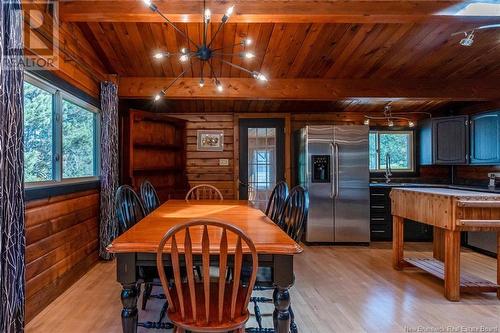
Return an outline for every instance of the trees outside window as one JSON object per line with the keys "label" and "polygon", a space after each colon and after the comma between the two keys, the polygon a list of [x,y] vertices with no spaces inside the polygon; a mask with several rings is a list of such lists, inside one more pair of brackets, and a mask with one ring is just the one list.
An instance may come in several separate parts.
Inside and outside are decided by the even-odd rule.
{"label": "trees outside window", "polygon": [[98,117],[98,110],[93,106],[49,84],[30,75],[26,75],[24,86],[24,108],[25,182],[31,185],[50,182],[70,181],[71,179],[94,178],[98,176],[98,132],[99,128]]}
{"label": "trees outside window", "polygon": [[390,166],[393,172],[403,171],[408,172],[414,171],[413,133],[413,131],[370,131],[369,140],[369,161],[370,171],[375,172],[383,172],[386,168],[386,156],[389,155],[391,163]]}

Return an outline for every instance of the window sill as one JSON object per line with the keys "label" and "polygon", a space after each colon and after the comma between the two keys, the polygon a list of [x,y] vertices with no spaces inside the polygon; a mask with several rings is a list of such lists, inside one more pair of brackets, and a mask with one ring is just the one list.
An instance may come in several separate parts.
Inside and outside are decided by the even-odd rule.
{"label": "window sill", "polygon": [[38,184],[34,183],[26,184],[25,187],[25,200],[28,201],[40,199],[50,197],[78,192],[93,189],[98,189],[100,186],[100,181],[98,177],[91,177],[83,179],[70,179],[59,182],[46,182]]}

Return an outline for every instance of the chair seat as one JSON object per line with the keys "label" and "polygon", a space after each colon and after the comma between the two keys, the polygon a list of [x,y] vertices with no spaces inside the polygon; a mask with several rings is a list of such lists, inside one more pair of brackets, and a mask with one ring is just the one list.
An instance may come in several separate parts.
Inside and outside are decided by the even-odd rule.
{"label": "chair seat", "polygon": [[223,315],[219,323],[218,304],[218,294],[219,288],[217,282],[210,282],[210,309],[209,320],[207,324],[205,313],[205,301],[203,285],[201,282],[195,282],[196,293],[195,294],[197,314],[196,320],[193,320],[191,313],[192,306],[187,283],[183,283],[183,298],[186,305],[186,310],[185,319],[183,320],[180,313],[177,294],[175,288],[171,288],[172,298],[174,301],[176,311],[172,312],[169,306],[168,314],[169,318],[175,325],[191,331],[204,332],[225,332],[242,328],[249,318],[249,313],[246,307],[243,309],[245,300],[244,298],[248,291],[247,287],[239,286],[238,295],[236,302],[235,318],[231,321],[230,316],[232,288],[232,284],[225,284]]}

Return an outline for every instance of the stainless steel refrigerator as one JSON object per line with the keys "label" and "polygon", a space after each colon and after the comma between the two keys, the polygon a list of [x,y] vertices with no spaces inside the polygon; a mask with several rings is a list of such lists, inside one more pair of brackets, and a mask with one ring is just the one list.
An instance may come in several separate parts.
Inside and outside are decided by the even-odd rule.
{"label": "stainless steel refrigerator", "polygon": [[310,204],[305,236],[305,241],[311,243],[368,243],[370,239],[369,204],[369,155],[368,146],[369,126],[350,125],[320,126],[308,126],[300,130],[298,141],[298,176],[300,184],[308,189],[310,197]]}

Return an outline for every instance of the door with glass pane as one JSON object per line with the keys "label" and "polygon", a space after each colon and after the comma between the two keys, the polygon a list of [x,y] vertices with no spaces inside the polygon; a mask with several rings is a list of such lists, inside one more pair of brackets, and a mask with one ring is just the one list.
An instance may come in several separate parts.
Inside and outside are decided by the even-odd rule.
{"label": "door with glass pane", "polygon": [[240,157],[239,170],[239,198],[243,200],[247,199],[256,207],[265,210],[270,195],[277,181],[278,182],[284,180],[284,119],[240,119],[239,130],[239,136],[240,144],[239,151]]}

